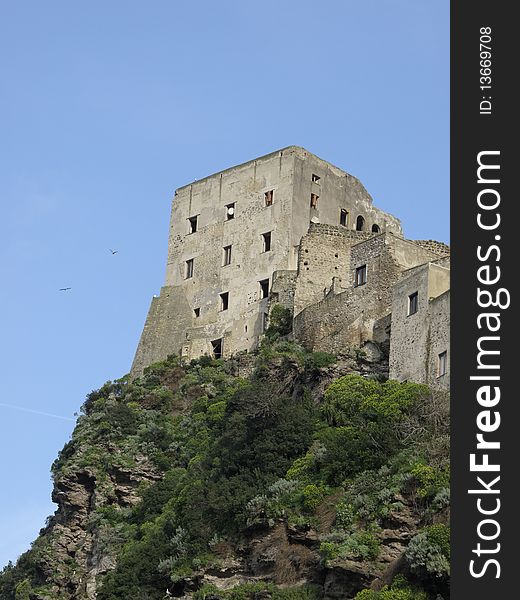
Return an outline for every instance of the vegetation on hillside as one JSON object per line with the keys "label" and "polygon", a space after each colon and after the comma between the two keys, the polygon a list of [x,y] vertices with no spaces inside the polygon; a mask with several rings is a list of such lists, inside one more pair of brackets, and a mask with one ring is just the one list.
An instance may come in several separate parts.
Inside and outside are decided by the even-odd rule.
{"label": "vegetation on hillside", "polygon": [[[163,600],[166,589],[177,595],[205,569],[218,567],[254,530],[271,528],[281,521],[295,528],[319,530],[319,552],[324,570],[350,560],[378,562],[384,522],[403,509],[403,497],[411,498],[423,525],[408,545],[401,577],[379,591],[360,591],[357,600],[400,600],[449,597],[449,530],[441,516],[449,504],[448,417],[446,400],[419,384],[378,380],[351,374],[334,379],[319,398],[312,392],[323,373],[336,359],[324,353],[308,353],[292,342],[277,341],[275,336],[262,347],[253,374],[242,378],[237,361],[202,358],[184,366],[174,357],[148,368],[142,378],[133,382],[125,379],[109,383],[88,396],[71,441],[66,444],[51,469],[56,480],[84,470],[94,479],[99,500],[85,525],[95,531],[97,544],[118,562],[116,568],[103,577],[97,593],[99,600],[140,599]],[[17,564],[6,567],[0,577],[0,600],[46,598],[52,578],[46,570],[51,534],[41,536]],[[320,595],[319,586],[280,587],[266,582],[242,586],[223,592],[206,585],[194,590],[196,599],[247,600],[261,592],[276,600],[312,600]],[[122,505],[113,489],[110,473],[134,469],[145,460],[157,476],[140,487],[138,503]],[[333,515],[328,526],[323,527],[324,506]]]}

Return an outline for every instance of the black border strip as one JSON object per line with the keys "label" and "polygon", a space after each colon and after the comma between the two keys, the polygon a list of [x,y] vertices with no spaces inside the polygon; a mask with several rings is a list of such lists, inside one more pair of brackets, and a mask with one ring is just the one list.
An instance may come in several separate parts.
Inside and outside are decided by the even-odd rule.
{"label": "black border strip", "polygon": [[[511,84],[516,74],[514,62],[519,53],[515,43],[519,36],[514,36],[513,2],[472,0],[451,3],[451,241],[452,247],[451,368],[452,402],[452,599],[517,598],[516,570],[517,523],[520,517],[515,488],[520,484],[516,460],[520,453],[519,384],[515,386],[515,368],[520,373],[519,351],[513,346],[519,329],[514,320],[515,298],[511,293],[511,305],[506,308],[508,293],[499,289],[511,291],[514,275],[519,269],[514,262],[518,253],[515,236],[519,238],[514,213],[518,200],[512,185],[520,166],[514,164],[517,152],[512,149],[514,130],[518,128],[513,107],[514,97]],[[480,87],[487,84],[485,54],[480,56],[481,35],[484,41],[489,27],[491,53],[491,89]],[[483,464],[487,453],[489,463],[498,467],[499,471],[470,471],[470,454],[475,454],[475,464]],[[500,449],[477,449],[477,433],[482,433],[486,442],[500,442]],[[479,306],[477,288],[488,291],[502,306],[483,307],[489,295],[481,293]],[[482,348],[501,353],[481,355],[481,363],[487,368],[478,368],[478,339]],[[479,214],[482,225],[493,225],[500,214],[500,223],[494,229],[485,229],[478,224]],[[478,179],[479,153],[481,162],[500,169],[482,169]],[[491,206],[495,198],[499,205],[495,209],[479,207],[479,192],[481,204]],[[479,283],[478,274],[482,280],[494,280],[500,271],[500,279],[495,283]],[[472,380],[472,376],[484,377],[499,376],[499,380],[484,379]],[[484,318],[478,315],[493,313],[499,316]],[[500,388],[500,400],[494,403],[498,393],[494,388]],[[488,493],[477,477],[489,486]],[[486,397],[486,386],[490,386],[490,394]],[[467,490],[481,490],[472,495]],[[477,399],[480,389],[482,403]],[[496,339],[482,339],[493,335]]]}

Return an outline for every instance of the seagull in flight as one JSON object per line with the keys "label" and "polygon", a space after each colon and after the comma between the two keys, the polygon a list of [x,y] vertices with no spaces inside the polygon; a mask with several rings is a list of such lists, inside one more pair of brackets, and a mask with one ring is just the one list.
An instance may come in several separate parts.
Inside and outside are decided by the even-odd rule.
{"label": "seagull in flight", "polygon": [[109,249],[109,250],[112,254],[113,255],[119,252],[118,251],[118,250]]}
{"label": "seagull in flight", "polygon": [[66,287],[64,288],[60,288],[59,291],[67,291],[73,289],[70,287]]}

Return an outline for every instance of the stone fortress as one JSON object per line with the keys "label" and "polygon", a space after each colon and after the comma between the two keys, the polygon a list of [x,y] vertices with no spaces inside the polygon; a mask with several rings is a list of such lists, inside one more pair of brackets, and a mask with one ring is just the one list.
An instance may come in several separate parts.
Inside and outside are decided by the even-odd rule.
{"label": "stone fortress", "polygon": [[145,367],[174,353],[190,360],[205,354],[222,357],[256,349],[263,335],[273,306],[282,305],[293,313],[293,337],[308,349],[339,353],[361,347],[368,355],[377,355],[382,349],[388,351],[391,379],[409,380],[449,389],[450,256],[449,247],[440,242],[405,240],[399,219],[376,208],[360,180],[298,146],[291,146],[201,179],[176,190],[172,204],[166,278],[159,296],[153,298],[131,370],[133,376],[139,375]]}

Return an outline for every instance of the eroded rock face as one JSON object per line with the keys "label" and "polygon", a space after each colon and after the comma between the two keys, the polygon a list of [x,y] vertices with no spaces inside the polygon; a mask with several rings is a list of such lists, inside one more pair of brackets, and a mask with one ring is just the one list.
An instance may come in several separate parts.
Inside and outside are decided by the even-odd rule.
{"label": "eroded rock face", "polygon": [[344,565],[331,568],[327,570],[323,587],[323,596],[324,600],[345,600],[353,598],[359,590],[364,589],[369,587],[374,574],[367,570],[365,565],[359,564],[353,561],[347,561]]}
{"label": "eroded rock face", "polygon": [[320,563],[319,555],[312,549],[303,543],[303,539],[297,541],[289,535],[285,522],[279,522],[263,536],[254,538],[249,543],[249,555],[247,563],[248,569],[255,576],[268,576],[272,582],[283,585],[296,585],[299,581],[311,582],[319,579]]}
{"label": "eroded rock face", "polygon": [[133,506],[139,499],[137,488],[141,482],[157,480],[160,476],[158,470],[143,457],[137,457],[134,468],[113,468],[108,472],[106,481],[101,482],[97,481],[94,472],[89,469],[79,469],[73,472],[60,475],[55,481],[51,499],[59,506],[57,510],[40,536],[46,540],[45,561],[40,564],[42,579],[49,585],[50,595],[38,595],[43,600],[96,600],[96,578],[115,567],[116,560],[103,540],[103,532],[96,524],[94,516],[97,509],[113,502],[124,508]]}
{"label": "eroded rock face", "polygon": [[396,575],[406,569],[404,554],[406,546],[422,525],[420,513],[414,508],[414,503],[397,494],[395,500],[400,502],[402,509],[389,514],[377,536],[380,543],[380,552],[375,560],[338,559],[331,561],[325,566],[319,552],[320,544],[329,532],[334,519],[327,515],[319,531],[309,526],[290,526],[282,519],[273,525],[252,532],[245,545],[226,558],[218,569],[213,568],[199,573],[196,582],[192,581],[190,586],[185,587],[183,598],[192,598],[194,590],[204,584],[212,584],[219,590],[227,590],[241,584],[267,581],[282,586],[291,586],[305,584],[317,585],[321,588],[323,600],[352,600],[360,590],[369,588],[377,590],[390,583]]}
{"label": "eroded rock face", "polygon": [[[268,527],[252,532],[240,548],[228,548],[218,567],[210,567],[187,579],[182,586],[182,597],[191,598],[200,585],[211,584],[221,590],[228,590],[240,584],[267,581],[284,586],[311,584],[321,586],[325,600],[350,600],[359,590],[367,588],[379,589],[402,569],[402,556],[409,541],[418,531],[420,518],[406,502],[404,498],[400,497],[403,508],[398,512],[390,514],[378,536],[382,546],[376,561],[336,560],[325,567],[319,552],[320,543],[327,531],[304,527],[289,526],[283,519]],[[96,600],[96,578],[115,568],[116,560],[102,540],[103,532],[88,524],[96,508],[108,500],[96,487],[96,482],[89,471],[85,470],[56,481],[53,497],[59,507],[44,533],[49,541],[48,560],[44,568],[45,579],[53,584],[51,596],[41,596],[41,600]],[[119,471],[111,474],[112,492],[124,506],[130,506],[137,501],[136,487],[140,481],[157,479],[158,475],[152,468],[148,470],[142,465],[140,469]]]}

